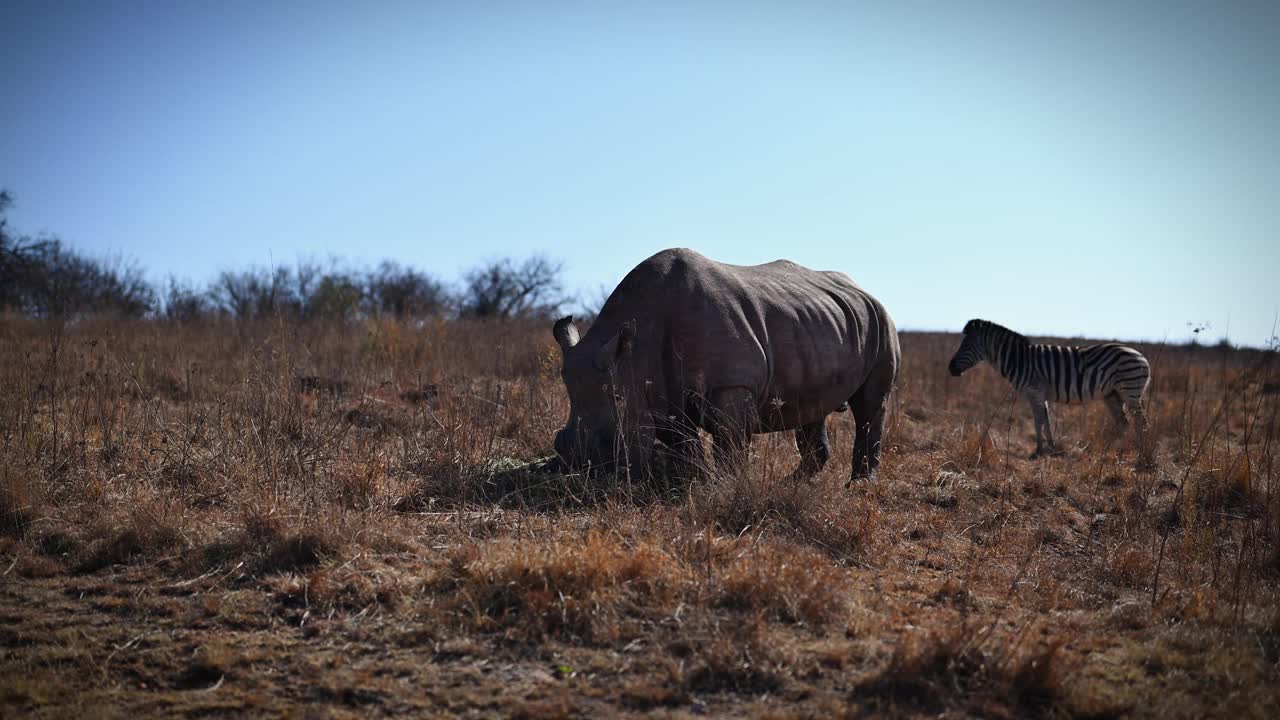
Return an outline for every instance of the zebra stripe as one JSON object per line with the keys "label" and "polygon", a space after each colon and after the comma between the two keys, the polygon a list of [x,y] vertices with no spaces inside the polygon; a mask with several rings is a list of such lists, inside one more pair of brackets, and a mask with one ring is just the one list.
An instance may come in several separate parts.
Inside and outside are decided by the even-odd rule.
{"label": "zebra stripe", "polygon": [[1140,452],[1144,452],[1143,437],[1146,421],[1142,400],[1150,380],[1150,366],[1145,357],[1135,349],[1114,342],[1082,347],[1033,343],[1024,336],[997,324],[975,318],[965,325],[962,343],[948,366],[952,374],[959,375],[983,360],[987,361],[1022,394],[1030,401],[1037,432],[1037,455],[1047,446],[1042,441],[1042,434],[1048,438],[1047,447],[1053,449],[1053,437],[1049,423],[1047,401],[1064,402],[1082,402],[1095,398],[1105,398],[1119,427],[1127,424],[1126,410],[1132,411],[1138,421],[1137,428]]}
{"label": "zebra stripe", "polygon": [[980,320],[973,320],[965,326],[965,338],[952,363],[952,368],[961,372],[986,359],[1020,392],[1037,385],[1045,390],[1045,399],[1060,402],[1082,402],[1116,391],[1126,400],[1135,395],[1141,397],[1149,381],[1150,369],[1147,360],[1135,349],[1116,343],[1107,343],[1084,347],[1032,343],[1024,336],[997,324]]}

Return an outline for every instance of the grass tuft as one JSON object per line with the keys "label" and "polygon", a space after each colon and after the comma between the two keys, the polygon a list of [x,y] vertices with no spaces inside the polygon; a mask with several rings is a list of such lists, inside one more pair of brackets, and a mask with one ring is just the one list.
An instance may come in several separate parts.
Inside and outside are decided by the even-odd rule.
{"label": "grass tuft", "polygon": [[592,530],[577,542],[543,543],[492,542],[482,550],[469,544],[452,555],[443,583],[454,596],[453,611],[468,619],[476,629],[512,631],[536,638],[549,636],[586,642],[604,642],[619,637],[628,627],[627,619],[669,607],[681,582],[682,570],[672,557],[648,543],[628,547],[610,534]]}
{"label": "grass tuft", "polygon": [[24,534],[31,526],[36,516],[36,497],[35,488],[24,473],[4,462],[0,468],[0,536],[18,537]]}
{"label": "grass tuft", "polygon": [[841,589],[848,580],[846,575],[833,567],[826,556],[810,548],[788,543],[772,543],[766,546],[756,546],[733,560],[722,577],[718,603],[725,607],[762,612],[769,618],[788,623],[805,623],[815,626],[821,626],[835,619],[846,606]]}

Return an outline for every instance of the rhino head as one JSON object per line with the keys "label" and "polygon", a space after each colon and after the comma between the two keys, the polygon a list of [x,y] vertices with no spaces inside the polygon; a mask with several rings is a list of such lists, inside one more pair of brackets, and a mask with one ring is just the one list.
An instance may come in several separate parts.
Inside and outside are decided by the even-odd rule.
{"label": "rhino head", "polygon": [[635,344],[636,328],[633,322],[626,323],[601,343],[590,340],[596,333],[588,333],[588,340],[581,340],[572,315],[554,322],[553,333],[562,351],[562,376],[570,402],[570,413],[566,426],[556,434],[554,448],[561,461],[570,469],[607,465],[628,459],[627,446],[636,442],[640,432],[638,396],[629,385],[634,373],[626,372]]}

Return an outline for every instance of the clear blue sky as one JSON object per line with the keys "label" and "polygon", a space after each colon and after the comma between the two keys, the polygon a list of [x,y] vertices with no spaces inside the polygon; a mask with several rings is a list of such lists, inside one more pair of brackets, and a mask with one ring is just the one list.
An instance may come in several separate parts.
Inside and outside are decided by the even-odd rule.
{"label": "clear blue sky", "polygon": [[1280,2],[990,2],[778,3],[316,2],[4,2],[0,6],[0,184],[18,197],[10,220],[21,232],[51,232],[89,253],[132,255],[154,274],[205,280],[219,269],[339,255],[360,262],[392,257],[450,279],[482,259],[542,251],[567,261],[567,284],[589,296],[661,247],[690,246],[725,262],[753,263],[786,257],[816,268],[844,270],[883,300],[902,328],[955,330],[977,315],[1032,333],[1182,340],[1189,322],[1212,322],[1211,336],[1262,345],[1273,332],[1280,301]]}

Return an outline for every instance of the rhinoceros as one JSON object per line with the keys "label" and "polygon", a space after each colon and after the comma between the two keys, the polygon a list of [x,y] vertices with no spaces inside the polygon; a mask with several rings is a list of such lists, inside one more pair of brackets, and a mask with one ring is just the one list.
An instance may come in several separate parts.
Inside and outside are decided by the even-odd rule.
{"label": "rhinoceros", "polygon": [[689,249],[668,249],[651,256],[629,272],[609,297],[584,337],[569,316],[554,322],[553,333],[562,351],[562,375],[570,401],[570,417],[553,442],[561,467],[575,468],[647,461],[656,441],[675,456],[677,474],[694,473],[706,463],[698,428],[711,433],[717,464],[740,465],[752,434],[794,430],[801,460],[793,475],[807,478],[820,471],[831,455],[826,423],[828,414],[848,407],[856,420],[852,479],[868,477],[878,466],[885,408],[901,362],[896,327],[882,304],[841,272],[815,271],[783,259],[752,267],[719,263]]}

